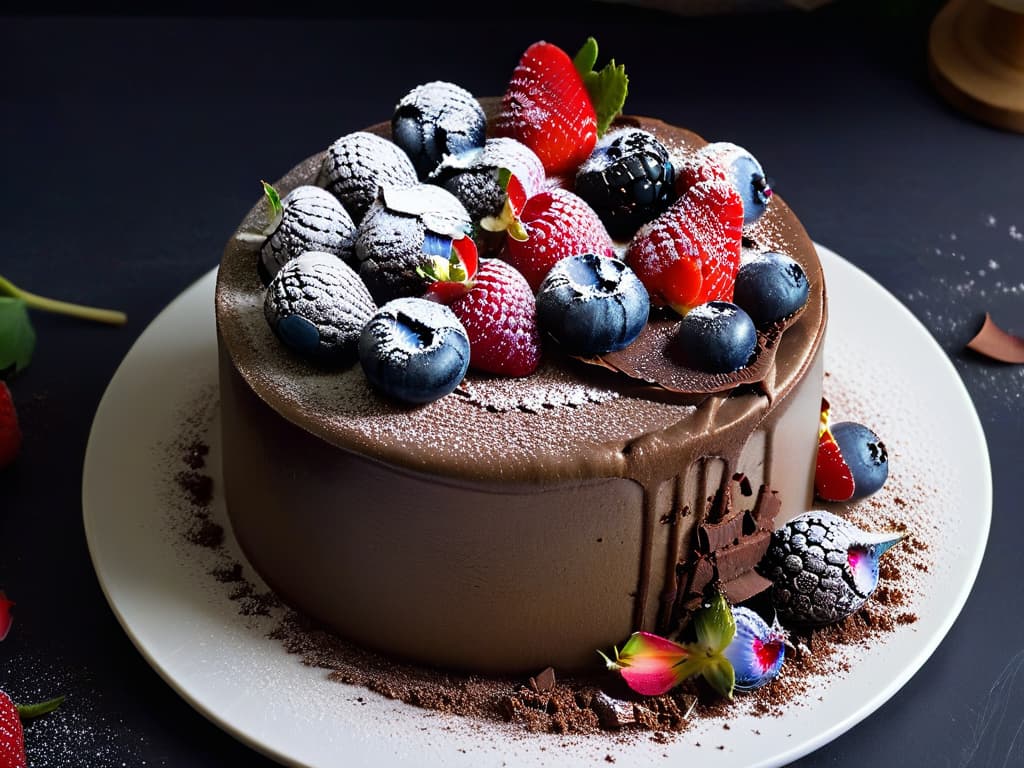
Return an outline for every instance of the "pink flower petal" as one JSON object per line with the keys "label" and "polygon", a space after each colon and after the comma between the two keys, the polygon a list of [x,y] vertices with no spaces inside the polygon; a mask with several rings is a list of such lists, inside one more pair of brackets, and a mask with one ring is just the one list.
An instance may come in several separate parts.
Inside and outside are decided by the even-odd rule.
{"label": "pink flower petal", "polygon": [[618,657],[621,675],[629,687],[642,695],[660,695],[680,684],[686,676],[681,664],[690,655],[686,648],[677,643],[650,633],[640,632],[633,634],[622,650]]}

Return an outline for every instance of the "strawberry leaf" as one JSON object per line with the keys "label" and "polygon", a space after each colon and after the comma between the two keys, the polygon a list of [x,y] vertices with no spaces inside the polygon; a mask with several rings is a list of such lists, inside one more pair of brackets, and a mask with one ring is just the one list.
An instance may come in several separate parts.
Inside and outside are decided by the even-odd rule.
{"label": "strawberry leaf", "polygon": [[28,705],[18,704],[16,707],[20,718],[25,720],[40,716],[51,712],[57,709],[65,700],[65,696],[62,695],[46,701]]}
{"label": "strawberry leaf", "polygon": [[612,122],[622,111],[628,92],[628,77],[625,72],[624,65],[616,65],[614,58],[599,72],[592,71],[597,59],[598,49],[596,41],[593,37],[589,37],[574,58],[574,65],[582,77],[596,114],[597,122],[598,136],[604,136]]}
{"label": "strawberry leaf", "polygon": [[30,364],[35,347],[36,335],[28,314],[28,308],[24,300],[0,295],[0,372],[8,371],[12,374],[19,372]]}

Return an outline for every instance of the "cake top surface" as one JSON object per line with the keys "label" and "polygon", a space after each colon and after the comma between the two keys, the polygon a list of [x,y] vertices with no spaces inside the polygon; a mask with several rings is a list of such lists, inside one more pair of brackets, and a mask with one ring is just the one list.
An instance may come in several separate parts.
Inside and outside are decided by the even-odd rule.
{"label": "cake top surface", "polygon": [[[814,247],[798,220],[777,195],[765,214],[744,229],[744,247],[749,251],[778,251],[791,255],[804,269],[812,290],[804,311],[777,342],[774,361],[758,385],[701,397],[672,396],[660,388],[568,357],[549,347],[537,372],[519,379],[469,372],[456,391],[427,405],[411,406],[388,400],[374,390],[358,364],[339,371],[305,362],[281,344],[263,317],[264,287],[257,274],[255,249],[242,233],[262,231],[270,215],[262,201],[250,211],[226,247],[218,276],[216,309],[219,338],[235,369],[260,398],[290,421],[334,445],[413,471],[478,482],[557,482],[631,476],[627,456],[643,441],[667,440],[668,431],[706,440],[709,451],[716,448],[707,420],[712,412],[718,425],[727,425],[758,409],[765,412],[800,380],[822,338],[825,312],[823,275]],[[652,118],[624,117],[619,123],[642,127],[659,138],[672,154],[682,154],[706,143],[698,135]],[[283,194],[300,185],[315,184],[324,158],[322,153],[304,160],[275,185]],[[388,138],[391,127],[381,123],[367,130]],[[492,101],[481,100],[490,111]]]}

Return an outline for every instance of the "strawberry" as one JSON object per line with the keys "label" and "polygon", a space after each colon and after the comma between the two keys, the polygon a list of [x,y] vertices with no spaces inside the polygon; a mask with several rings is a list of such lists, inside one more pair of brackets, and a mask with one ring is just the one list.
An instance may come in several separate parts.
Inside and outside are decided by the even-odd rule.
{"label": "strawberry", "polygon": [[728,181],[729,177],[725,168],[718,160],[706,153],[694,152],[676,164],[675,193],[681,197],[689,188],[702,181]]}
{"label": "strawberry", "polygon": [[17,707],[6,693],[0,691],[0,768],[27,768],[27,762],[24,741],[23,729]]}
{"label": "strawberry", "polygon": [[535,195],[527,201],[520,218],[521,230],[520,238],[510,227],[502,257],[520,271],[535,293],[551,268],[564,257],[591,253],[602,256],[614,256],[613,242],[599,216],[584,200],[574,193],[563,189],[552,189]]}
{"label": "strawberry", "polygon": [[840,448],[831,431],[830,418],[830,405],[823,397],[822,402],[819,429],[819,438],[814,481],[815,494],[821,499],[827,501],[846,501],[851,499],[855,492],[855,483],[852,471],[843,456]]}
{"label": "strawberry", "polygon": [[5,382],[0,381],[0,469],[11,464],[20,451],[22,437],[15,409],[10,391]]}
{"label": "strawberry", "polygon": [[27,768],[27,760],[24,741],[24,733],[21,721],[54,711],[64,700],[63,696],[34,705],[16,705],[5,692],[0,691],[0,768]]}
{"label": "strawberry", "polygon": [[0,641],[4,640],[9,632],[13,621],[10,610],[16,603],[8,599],[4,591],[0,590]]}
{"label": "strawberry", "polygon": [[574,60],[559,46],[545,41],[537,41],[523,53],[513,73],[503,98],[496,122],[496,135],[515,138],[532,149],[541,160],[547,173],[556,175],[572,171],[590,155],[599,135],[603,134],[614,117],[620,113],[626,96],[628,81],[623,68],[612,61],[599,72],[592,71],[597,58],[597,43],[589,37]]}
{"label": "strawberry", "polygon": [[472,270],[465,269],[463,260],[454,253],[446,266],[439,257],[432,265],[421,270],[421,274],[433,280],[428,289],[428,297],[448,305],[465,328],[470,342],[470,366],[480,371],[518,377],[532,374],[540,361],[540,345],[534,293],[525,279],[512,265],[497,259],[483,260],[478,270],[474,261]]}
{"label": "strawberry", "polygon": [[742,199],[729,183],[718,179],[697,182],[662,215],[639,230],[630,243],[627,260],[651,295],[652,304],[670,306],[683,315],[696,305],[712,301],[731,301],[741,253],[743,213]]}

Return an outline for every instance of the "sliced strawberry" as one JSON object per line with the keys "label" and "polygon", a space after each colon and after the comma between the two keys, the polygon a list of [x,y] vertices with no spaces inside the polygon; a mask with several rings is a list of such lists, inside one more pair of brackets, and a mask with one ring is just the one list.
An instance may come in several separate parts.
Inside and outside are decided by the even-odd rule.
{"label": "sliced strawberry", "polygon": [[855,483],[852,472],[843,457],[840,449],[830,430],[830,408],[827,400],[823,398],[822,403],[819,430],[819,439],[814,482],[815,494],[821,499],[827,501],[847,501],[853,497],[855,490]]}
{"label": "sliced strawberry", "polygon": [[525,376],[535,372],[540,360],[540,343],[536,317],[536,302],[533,291],[525,279],[512,265],[498,259],[488,259],[483,261],[468,291],[448,304],[465,328],[470,342],[470,366],[476,370],[510,376]]}
{"label": "sliced strawberry", "polygon": [[556,262],[568,256],[589,253],[604,256],[614,256],[613,243],[598,215],[584,200],[574,193],[563,189],[553,189],[535,195],[527,201],[520,219],[525,239],[508,238],[501,256],[523,274],[532,289],[536,292],[544,278]]}
{"label": "sliced strawberry", "polygon": [[626,259],[647,289],[654,305],[669,305],[682,315],[697,305],[712,301],[731,301],[739,265],[742,242],[742,200],[727,182],[715,179],[696,183],[663,214],[642,228],[633,238]]}
{"label": "sliced strawberry", "polygon": [[583,78],[566,52],[552,43],[540,41],[530,46],[523,54],[513,72],[496,121],[496,135],[515,138],[533,150],[541,160],[548,174],[558,174],[572,170],[588,157],[598,138],[597,117]]}
{"label": "sliced strawberry", "polygon": [[19,453],[22,441],[22,435],[19,425],[17,415],[9,388],[4,382],[0,381],[0,468],[10,465]]}
{"label": "sliced strawberry", "polygon": [[466,293],[472,285],[472,280],[478,269],[478,255],[475,243],[470,237],[463,237],[456,240],[444,238],[435,238],[430,246],[424,250],[430,258],[423,266],[417,268],[417,273],[428,280],[427,297],[444,304],[448,304],[456,298]]}

